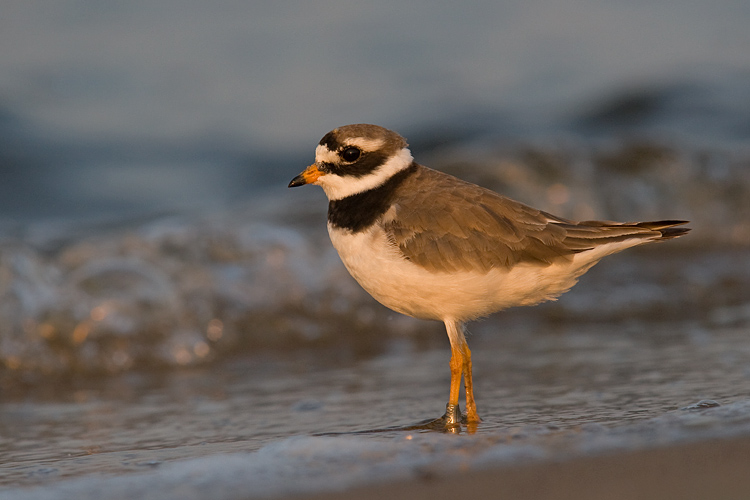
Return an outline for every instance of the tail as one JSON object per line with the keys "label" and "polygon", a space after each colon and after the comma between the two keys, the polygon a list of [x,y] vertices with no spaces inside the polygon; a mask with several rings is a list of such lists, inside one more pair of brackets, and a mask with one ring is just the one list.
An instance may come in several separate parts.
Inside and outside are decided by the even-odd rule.
{"label": "tail", "polygon": [[656,239],[657,241],[675,238],[685,235],[692,229],[688,228],[674,227],[676,226],[680,226],[688,223],[690,221],[674,220],[665,220],[661,221],[641,222],[633,224],[634,226],[661,232],[661,237]]}
{"label": "tail", "polygon": [[589,220],[590,221],[557,223],[566,229],[567,233],[564,242],[567,247],[575,253],[588,251],[603,245],[618,243],[624,244],[618,251],[641,243],[664,240],[679,237],[689,232],[690,228],[675,227],[688,223],[688,221],[676,220],[670,220],[643,222],[620,222]]}

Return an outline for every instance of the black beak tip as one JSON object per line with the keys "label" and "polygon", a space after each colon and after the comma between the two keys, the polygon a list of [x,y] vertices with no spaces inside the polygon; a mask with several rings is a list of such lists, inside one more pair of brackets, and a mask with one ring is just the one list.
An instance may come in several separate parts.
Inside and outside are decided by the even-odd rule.
{"label": "black beak tip", "polygon": [[306,183],[302,175],[298,175],[293,179],[289,182],[288,188],[296,187],[304,185]]}

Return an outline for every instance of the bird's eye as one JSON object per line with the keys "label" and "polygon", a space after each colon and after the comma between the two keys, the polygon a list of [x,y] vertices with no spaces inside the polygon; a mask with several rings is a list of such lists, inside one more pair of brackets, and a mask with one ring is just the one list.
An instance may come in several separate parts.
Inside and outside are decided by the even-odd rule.
{"label": "bird's eye", "polygon": [[360,156],[361,152],[358,148],[354,147],[348,147],[343,150],[340,155],[342,159],[347,162],[353,162],[357,160]]}

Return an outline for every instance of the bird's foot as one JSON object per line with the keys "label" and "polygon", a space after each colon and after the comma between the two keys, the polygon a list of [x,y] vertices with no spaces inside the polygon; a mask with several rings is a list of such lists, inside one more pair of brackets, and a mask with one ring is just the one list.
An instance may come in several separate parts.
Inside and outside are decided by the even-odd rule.
{"label": "bird's foot", "polygon": [[477,429],[479,420],[472,420],[465,414],[461,412],[459,405],[453,405],[449,403],[446,406],[446,411],[444,415],[438,418],[424,421],[417,424],[400,428],[403,430],[430,430],[451,433],[461,433],[463,425],[468,433],[473,434]]}
{"label": "bird's foot", "polygon": [[465,418],[461,412],[459,406],[448,403],[446,406],[446,411],[444,415],[438,418],[427,420],[413,426],[409,426],[408,430],[416,429],[425,430],[432,430],[441,432],[456,433],[461,433],[461,424],[465,424],[466,422]]}
{"label": "bird's foot", "polygon": [[465,417],[461,414],[460,408],[458,404],[454,405],[449,402],[446,406],[446,410],[445,414],[441,418],[441,419],[446,427],[453,426],[457,426],[465,422]]}

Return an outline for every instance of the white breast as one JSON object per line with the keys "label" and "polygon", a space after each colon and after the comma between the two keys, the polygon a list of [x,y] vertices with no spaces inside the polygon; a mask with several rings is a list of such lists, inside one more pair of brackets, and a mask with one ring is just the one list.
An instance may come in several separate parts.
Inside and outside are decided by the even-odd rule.
{"label": "white breast", "polygon": [[370,230],[354,233],[328,225],[330,239],[348,270],[364,289],[382,304],[394,310],[417,318],[442,320],[451,319],[465,321],[479,317],[510,307],[534,304],[557,297],[575,284],[578,277],[606,254],[585,256],[580,253],[573,262],[543,266],[527,264],[517,265],[510,269],[494,269],[485,274],[474,272],[446,273],[433,273],[405,259],[394,245],[390,244],[384,232],[376,223]]}

